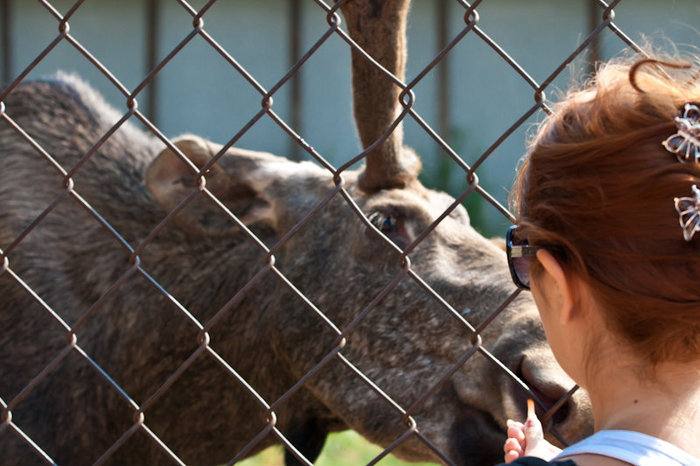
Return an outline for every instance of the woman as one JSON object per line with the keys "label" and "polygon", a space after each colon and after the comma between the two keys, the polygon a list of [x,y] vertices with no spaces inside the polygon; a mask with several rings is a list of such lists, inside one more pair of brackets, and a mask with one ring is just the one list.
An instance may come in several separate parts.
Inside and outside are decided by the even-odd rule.
{"label": "woman", "polygon": [[516,285],[532,290],[551,347],[562,368],[590,395],[594,416],[594,435],[562,451],[542,439],[542,426],[533,414],[523,423],[510,421],[504,459],[511,464],[612,465],[700,465],[700,212],[700,77],[695,67],[644,59],[631,65],[619,63],[606,64],[583,90],[571,92],[542,124],[519,173],[513,195],[517,226],[509,231],[509,262]]}

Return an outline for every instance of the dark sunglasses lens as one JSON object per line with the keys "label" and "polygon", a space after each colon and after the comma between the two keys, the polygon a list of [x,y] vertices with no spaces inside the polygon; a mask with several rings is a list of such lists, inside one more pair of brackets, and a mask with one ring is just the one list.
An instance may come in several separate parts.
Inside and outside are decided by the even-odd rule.
{"label": "dark sunglasses lens", "polygon": [[511,259],[512,267],[517,279],[525,288],[530,289],[530,262],[529,257],[518,257]]}
{"label": "dark sunglasses lens", "polygon": [[519,256],[513,257],[510,253],[510,246],[525,246],[528,244],[527,240],[521,240],[517,238],[516,231],[516,227],[510,227],[507,232],[507,240],[509,247],[509,252],[510,266],[514,281],[518,286],[530,290],[530,257],[528,256],[523,257]]}

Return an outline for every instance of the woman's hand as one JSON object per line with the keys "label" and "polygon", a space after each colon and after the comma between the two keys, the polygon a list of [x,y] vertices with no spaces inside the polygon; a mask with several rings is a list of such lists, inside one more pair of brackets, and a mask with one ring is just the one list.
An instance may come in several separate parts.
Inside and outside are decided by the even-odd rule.
{"label": "woman's hand", "polygon": [[524,423],[508,420],[507,423],[508,429],[507,433],[508,437],[504,445],[505,462],[509,463],[523,456],[531,456],[540,458],[549,461],[562,451],[544,439],[543,431],[541,423],[536,416],[533,403],[528,399],[528,417]]}

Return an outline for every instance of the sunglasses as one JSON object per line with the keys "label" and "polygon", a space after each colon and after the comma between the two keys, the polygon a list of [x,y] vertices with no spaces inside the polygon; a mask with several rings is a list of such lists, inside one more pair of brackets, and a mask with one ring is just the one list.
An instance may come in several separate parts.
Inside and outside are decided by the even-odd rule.
{"label": "sunglasses", "polygon": [[518,288],[530,290],[530,273],[531,259],[536,256],[536,252],[542,247],[528,245],[527,240],[517,238],[517,226],[511,226],[506,233],[506,249],[508,265],[513,281]]}

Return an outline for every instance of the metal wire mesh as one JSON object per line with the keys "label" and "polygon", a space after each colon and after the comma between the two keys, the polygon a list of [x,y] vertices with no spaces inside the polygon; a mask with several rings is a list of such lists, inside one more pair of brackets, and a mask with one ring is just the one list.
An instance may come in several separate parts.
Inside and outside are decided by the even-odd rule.
{"label": "metal wire mesh", "polygon": [[[67,11],[60,13],[49,1],[40,3],[56,22],[59,34],[0,92],[0,119],[36,152],[62,179],[62,188],[7,244],[1,244],[2,263],[0,274],[24,290],[61,329],[64,341],[37,374],[26,374],[28,380],[16,394],[0,393],[0,435],[14,437],[34,451],[37,459],[52,463],[48,445],[36,443],[13,418],[13,410],[50,379],[52,373],[68,359],[76,356],[105,383],[106,389],[119,396],[132,421],[94,463],[106,463],[136,435],[144,435],[172,461],[184,464],[172,447],[149,427],[148,412],[176,385],[183,374],[208,358],[264,412],[246,445],[227,460],[232,465],[273,439],[305,465],[310,462],[277,425],[277,411],[301,392],[306,383],[334,364],[342,364],[394,411],[403,424],[403,434],[396,437],[372,463],[377,462],[409,439],[419,441],[447,464],[455,462],[423,433],[415,414],[477,353],[535,398],[527,384],[491,352],[481,336],[521,293],[516,290],[480,322],[471,322],[468,314],[452,305],[417,273],[411,259],[413,251],[469,196],[481,196],[510,222],[514,216],[479,184],[478,169],[501,144],[535,114],[551,111],[544,93],[566,67],[593,47],[602,31],[610,31],[636,53],[645,54],[615,23],[614,9],[620,2],[593,1],[597,17],[595,27],[543,81],[538,82],[480,27],[478,8],[483,2],[453,1],[463,10],[463,28],[445,41],[443,49],[407,83],[387,73],[402,90],[399,100],[403,110],[379,143],[404,119],[414,121],[464,173],[465,187],[452,203],[403,249],[384,238],[386,248],[396,253],[398,267],[391,280],[350,320],[341,324],[329,317],[326,309],[321,309],[276,265],[276,255],[291,244],[300,230],[310,223],[333,202],[344,201],[367,228],[379,233],[375,224],[365,214],[346,184],[345,174],[371,150],[372,146],[336,167],[294,130],[299,125],[278,115],[272,101],[281,88],[292,85],[302,66],[331,38],[339,38],[377,66],[382,67],[352,40],[343,28],[338,5],[320,0],[308,1],[325,14],[327,28],[274,85],[266,88],[229,53],[205,27],[206,16],[216,0],[196,9],[183,0],[176,3],[191,16],[191,29],[183,32],[184,38],[160,61],[150,52],[152,64],[146,76],[131,89],[90,53],[90,44],[83,44],[71,34],[70,20],[85,2],[79,0]],[[268,245],[231,210],[207,183],[207,172],[262,118],[269,118],[284,131],[297,148],[331,174],[334,187],[311,204],[304,216],[274,244]],[[201,38],[260,95],[261,107],[202,168],[195,165],[154,123],[153,103],[149,104],[150,117],[139,110],[138,101],[163,69],[195,38]],[[467,37],[476,37],[494,51],[532,90],[535,102],[470,165],[446,140],[444,133],[428,124],[414,106],[417,85]],[[410,406],[399,403],[343,352],[347,344],[382,302],[405,280],[410,280],[461,328],[470,347]],[[126,111],[72,166],[64,166],[7,113],[4,102],[30,74],[59,44],[69,44],[97,69],[123,97]],[[184,161],[197,176],[197,186],[142,238],[128,237],[82,195],[74,179],[127,121],[136,121]],[[285,293],[297,299],[325,330],[334,336],[334,343],[322,350],[323,356],[305,372],[279,397],[267,400],[212,343],[211,334],[256,288],[272,278],[281,285]],[[142,264],[142,256],[164,229],[171,228],[180,212],[202,195],[232,224],[236,226],[259,253],[261,261],[246,265],[254,273],[231,294],[224,304],[202,320],[184,304],[191,298],[178,299]],[[151,293],[160,295],[177,312],[169,318],[183,320],[196,333],[196,344],[188,343],[186,355],[153,391],[140,403],[102,363],[94,359],[78,337],[84,326],[98,325],[120,291],[136,277],[148,283]],[[54,303],[43,300],[47,283],[38,289],[15,270],[13,254],[43,222],[67,202],[75,203],[128,255],[128,266],[105,286],[89,308],[81,311],[78,319],[66,319]],[[567,400],[565,396],[543,416],[546,423]],[[269,336],[273,339],[285,338],[284,334]]]}

